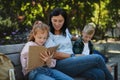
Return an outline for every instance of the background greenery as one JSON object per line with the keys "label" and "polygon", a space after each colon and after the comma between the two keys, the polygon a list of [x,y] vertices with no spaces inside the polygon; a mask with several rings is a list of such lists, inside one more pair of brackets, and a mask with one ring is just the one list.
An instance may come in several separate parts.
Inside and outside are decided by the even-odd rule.
{"label": "background greenery", "polygon": [[[27,33],[25,32],[29,32],[34,21],[36,20],[40,20],[46,23],[48,23],[48,17],[50,12],[56,7],[60,7],[66,9],[67,13],[68,13],[69,27],[71,33],[75,35],[80,33],[84,25],[89,22],[93,22],[97,25],[96,32],[95,36],[98,36],[100,40],[105,38],[105,33],[109,28],[113,29],[115,28],[117,23],[120,22],[120,0],[0,0],[0,40],[0,45],[7,44],[22,43],[26,42],[26,39]],[[114,35],[113,36],[114,38]]]}

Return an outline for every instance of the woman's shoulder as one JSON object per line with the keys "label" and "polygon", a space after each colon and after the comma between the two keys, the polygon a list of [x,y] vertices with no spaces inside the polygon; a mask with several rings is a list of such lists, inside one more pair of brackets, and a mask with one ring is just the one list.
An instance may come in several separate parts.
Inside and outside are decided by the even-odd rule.
{"label": "woman's shoulder", "polygon": [[73,37],[69,31],[68,27],[67,29],[66,27],[66,31],[65,31],[67,36],[70,38],[72,38]]}
{"label": "woman's shoulder", "polygon": [[53,37],[55,35],[51,32],[49,32],[49,37]]}

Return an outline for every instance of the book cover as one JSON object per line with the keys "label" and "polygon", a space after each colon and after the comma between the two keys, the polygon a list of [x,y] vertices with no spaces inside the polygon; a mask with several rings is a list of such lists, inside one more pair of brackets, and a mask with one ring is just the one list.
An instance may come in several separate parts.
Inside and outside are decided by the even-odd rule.
{"label": "book cover", "polygon": [[51,52],[50,53],[50,55],[54,55],[54,54],[56,51],[58,47],[58,46],[51,47],[47,48],[43,46],[30,46],[29,49],[28,58],[27,69],[30,70],[34,69],[41,66],[44,66],[44,61],[40,59],[40,54],[43,54],[47,51]]}

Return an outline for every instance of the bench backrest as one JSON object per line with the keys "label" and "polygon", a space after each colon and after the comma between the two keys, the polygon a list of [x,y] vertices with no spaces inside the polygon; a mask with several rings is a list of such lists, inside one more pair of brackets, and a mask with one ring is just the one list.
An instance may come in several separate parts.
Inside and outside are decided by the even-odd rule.
{"label": "bench backrest", "polygon": [[3,53],[9,57],[13,63],[13,64],[15,68],[15,72],[16,76],[15,74],[16,80],[24,80],[21,66],[20,59],[20,53],[22,49],[24,46],[24,44],[13,44],[11,45],[6,45],[0,46],[0,52]]}
{"label": "bench backrest", "polygon": [[0,52],[5,54],[6,55],[11,59],[15,66],[20,65],[20,58],[19,60],[20,53],[24,45],[25,44],[15,44],[11,45],[6,45],[0,46]]}

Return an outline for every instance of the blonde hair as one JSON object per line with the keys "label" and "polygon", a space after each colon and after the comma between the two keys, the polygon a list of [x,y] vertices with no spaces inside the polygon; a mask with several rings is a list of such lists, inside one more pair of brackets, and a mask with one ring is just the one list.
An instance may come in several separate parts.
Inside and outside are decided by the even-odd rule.
{"label": "blonde hair", "polygon": [[40,30],[41,30],[41,33],[43,33],[47,31],[47,32],[49,36],[49,29],[48,25],[47,25],[44,23],[40,21],[35,21],[35,22],[31,31],[28,37],[28,41],[34,41],[35,40],[34,35],[36,35],[37,31]]}
{"label": "blonde hair", "polygon": [[88,33],[86,34],[90,35],[94,34],[95,30],[95,26],[96,27],[94,23],[89,23],[86,25],[85,26],[83,30],[83,32]]}

